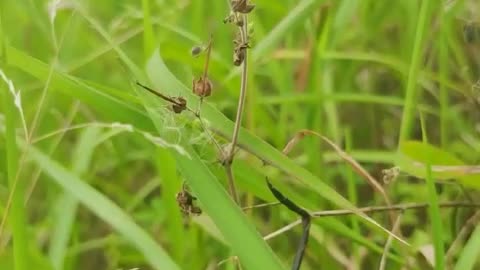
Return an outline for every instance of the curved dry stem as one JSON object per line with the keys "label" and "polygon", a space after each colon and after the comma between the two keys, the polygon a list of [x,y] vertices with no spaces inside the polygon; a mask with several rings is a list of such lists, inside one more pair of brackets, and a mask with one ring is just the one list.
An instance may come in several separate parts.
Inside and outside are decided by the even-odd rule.
{"label": "curved dry stem", "polygon": [[[224,159],[223,163],[225,168],[228,179],[228,183],[231,195],[237,204],[239,203],[239,200],[235,185],[235,181],[234,176],[232,170],[232,164],[235,152],[235,149],[237,145],[238,137],[241,126],[242,119],[245,103],[247,87],[248,59],[247,53],[246,52],[242,64],[241,79],[240,92],[237,109],[232,138],[230,146],[227,150],[226,156],[222,157]],[[241,42],[244,44],[248,44],[248,19],[246,14],[242,15],[243,25],[239,27],[239,30],[241,38]]]}

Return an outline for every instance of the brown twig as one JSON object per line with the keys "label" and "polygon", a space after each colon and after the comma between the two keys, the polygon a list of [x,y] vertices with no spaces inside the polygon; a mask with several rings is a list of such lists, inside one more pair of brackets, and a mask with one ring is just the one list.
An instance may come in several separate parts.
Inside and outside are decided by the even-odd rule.
{"label": "brown twig", "polygon": [[[358,208],[355,211],[342,209],[338,210],[328,210],[312,212],[310,213],[313,218],[324,217],[329,217],[351,215],[359,213],[357,212],[366,213],[374,213],[392,211],[402,211],[418,209],[423,209],[429,207],[429,203],[407,203],[405,204],[400,204],[388,206],[377,206]],[[440,208],[453,208],[457,207],[470,208],[480,208],[480,203],[460,202],[447,202],[438,204]],[[273,238],[278,235],[284,232],[289,230],[297,225],[301,224],[301,219],[299,219],[265,236],[264,239],[267,240]]]}

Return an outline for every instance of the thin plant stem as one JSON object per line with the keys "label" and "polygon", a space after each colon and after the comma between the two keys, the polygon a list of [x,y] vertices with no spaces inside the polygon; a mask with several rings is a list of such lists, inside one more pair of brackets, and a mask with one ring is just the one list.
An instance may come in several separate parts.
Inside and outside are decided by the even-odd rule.
{"label": "thin plant stem", "polygon": [[[239,199],[238,194],[236,190],[234,176],[232,170],[232,164],[238,139],[239,131],[240,131],[245,102],[247,89],[248,65],[248,57],[246,52],[242,64],[241,79],[239,100],[238,101],[236,116],[232,138],[231,143],[228,149],[225,157],[223,157],[224,161],[224,165],[226,172],[228,180],[229,189],[232,197],[237,204],[239,203]],[[243,26],[240,26],[239,29],[242,44],[248,44],[248,26],[247,15],[242,15]]]}
{"label": "thin plant stem", "polygon": [[251,210],[253,209],[266,207],[273,206],[277,206],[281,204],[280,202],[272,202],[270,203],[266,203],[260,204],[249,206],[243,207],[242,210]]}
{"label": "thin plant stem", "polygon": [[[312,218],[342,216],[353,215],[359,212],[364,213],[376,213],[380,212],[401,211],[411,210],[418,209],[424,209],[430,206],[428,203],[408,203],[404,204],[399,204],[388,206],[377,206],[358,208],[354,211],[345,209],[335,210],[328,210],[312,212],[310,213]],[[440,203],[439,206],[441,208],[480,208],[480,203],[462,202],[463,201],[455,202],[450,202]],[[297,219],[297,220],[263,237],[265,241],[273,238],[285,232],[302,223],[302,219]]]}
{"label": "thin plant stem", "polygon": [[[389,235],[385,244],[383,253],[380,261],[379,270],[385,270],[387,258],[392,242],[393,238],[392,235]],[[392,232],[395,233],[398,229],[399,228],[402,215],[400,212],[394,223],[392,228]]]}

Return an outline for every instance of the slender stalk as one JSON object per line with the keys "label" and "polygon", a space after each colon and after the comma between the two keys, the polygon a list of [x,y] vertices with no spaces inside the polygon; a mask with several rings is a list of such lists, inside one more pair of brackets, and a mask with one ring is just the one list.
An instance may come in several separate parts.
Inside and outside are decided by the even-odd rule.
{"label": "slender stalk", "polygon": [[[392,235],[389,235],[389,236],[384,247],[384,251],[381,258],[379,268],[379,270],[385,270],[387,258],[392,242],[393,238]],[[397,230],[400,225],[400,221],[402,216],[403,215],[399,214],[396,219],[393,225],[392,230],[393,233],[396,233]]]}
{"label": "slender stalk", "polygon": [[[374,213],[396,211],[402,211],[418,209],[425,209],[431,205],[428,203],[407,203],[405,204],[399,204],[388,206],[376,206],[359,208],[355,211],[345,209],[335,210],[330,210],[311,212],[312,218],[327,217],[342,216],[358,214],[358,212],[367,213]],[[440,208],[480,208],[480,203],[462,202],[457,202],[455,201],[453,202],[438,203]],[[267,240],[271,239],[289,230],[302,223],[301,219],[299,219],[281,228],[276,231],[264,236],[264,239]]]}
{"label": "slender stalk", "polygon": [[[232,139],[231,146],[229,150],[228,155],[229,160],[232,160],[237,142],[243,114],[247,89],[247,77],[248,67],[247,63],[248,57],[246,53],[244,60],[242,64],[241,83],[240,88],[240,94],[237,107],[237,111]],[[247,44],[248,42],[247,16],[243,14],[243,27],[240,28],[241,40],[242,43]]]}
{"label": "slender stalk", "polygon": [[[232,170],[232,164],[238,139],[239,131],[240,131],[245,102],[247,90],[248,66],[248,57],[246,52],[242,63],[241,76],[240,93],[237,108],[236,116],[232,138],[230,146],[227,150],[226,156],[222,158],[224,158],[224,166],[226,171],[230,193],[237,204],[238,204],[239,200],[235,185],[235,181],[234,176]],[[239,27],[239,30],[242,44],[248,44],[248,20],[247,15],[241,15],[243,23],[243,25]]]}

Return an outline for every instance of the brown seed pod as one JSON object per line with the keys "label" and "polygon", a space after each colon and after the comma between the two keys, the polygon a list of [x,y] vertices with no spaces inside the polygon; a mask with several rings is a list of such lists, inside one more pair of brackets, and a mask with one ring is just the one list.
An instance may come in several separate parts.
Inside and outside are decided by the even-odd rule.
{"label": "brown seed pod", "polygon": [[192,84],[193,93],[198,96],[201,97],[207,97],[211,95],[212,87],[213,87],[211,81],[207,78],[201,77],[197,80],[193,79]]}
{"label": "brown seed pod", "polygon": [[248,4],[248,0],[232,0],[232,10],[235,12],[237,12],[245,14],[249,13],[254,9],[255,5],[251,4]]}

